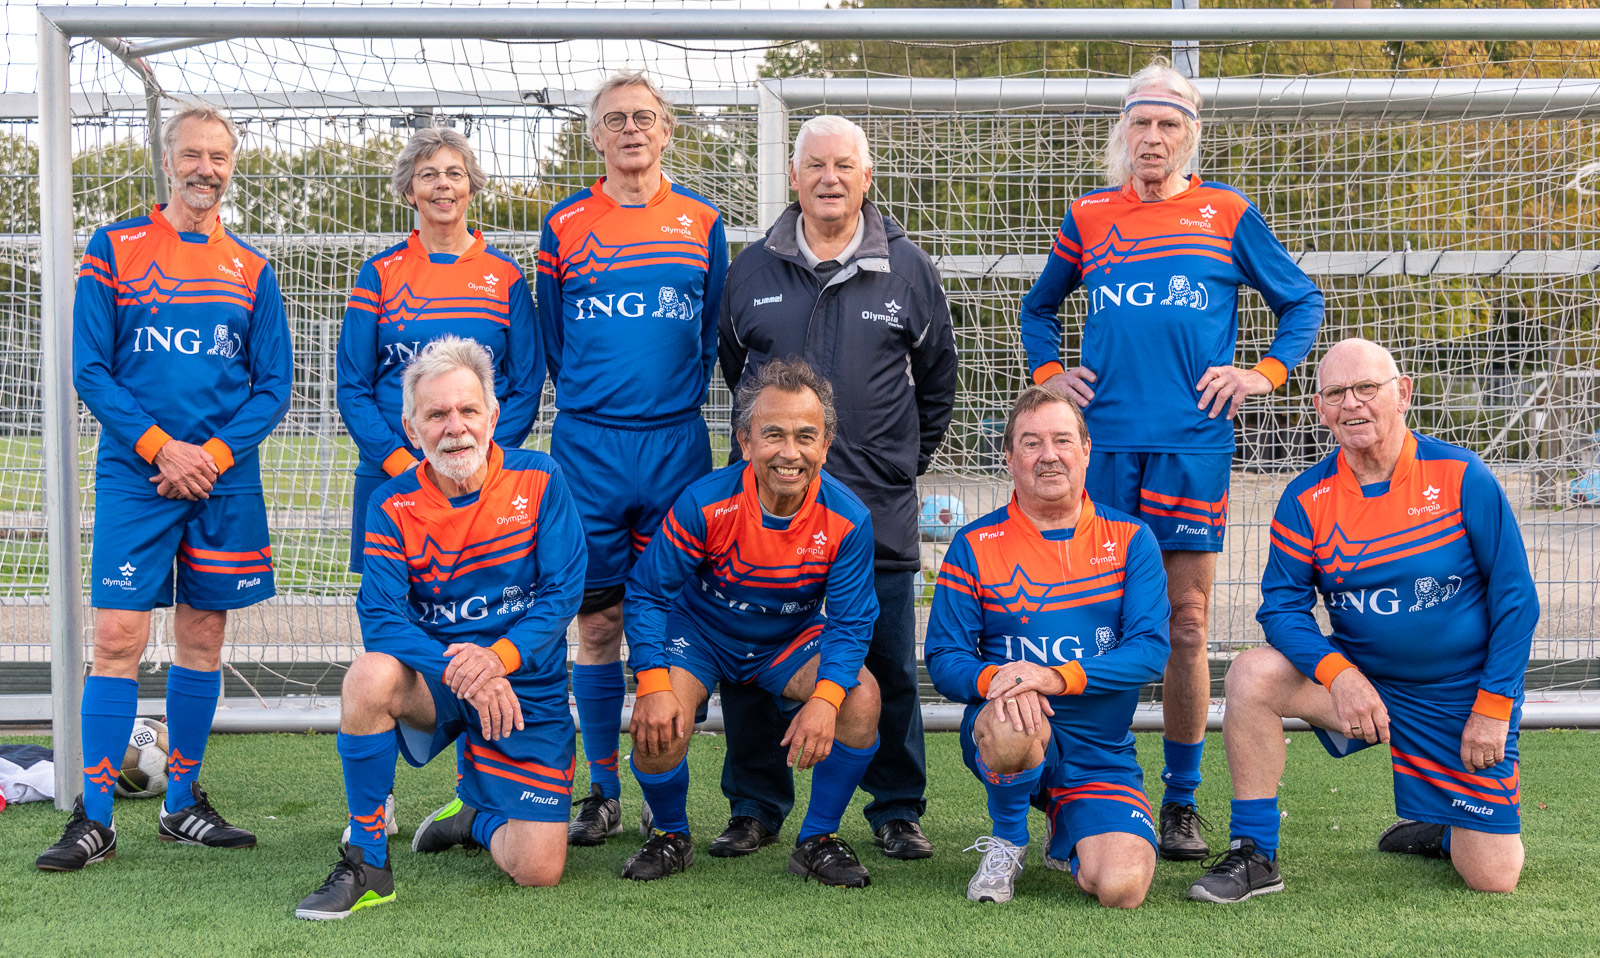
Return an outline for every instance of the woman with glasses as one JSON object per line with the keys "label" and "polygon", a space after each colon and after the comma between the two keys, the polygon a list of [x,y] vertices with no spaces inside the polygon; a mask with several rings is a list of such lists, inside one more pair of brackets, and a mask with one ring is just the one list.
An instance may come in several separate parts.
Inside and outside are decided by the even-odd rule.
{"label": "woman with glasses", "polygon": [[362,266],[346,310],[337,356],[337,398],[341,415],[360,452],[355,478],[350,562],[353,572],[363,570],[366,508],[375,489],[413,466],[423,454],[407,437],[401,422],[402,376],[405,365],[428,343],[446,334],[470,338],[485,346],[493,356],[500,413],[492,440],[505,448],[520,447],[536,417],[544,376],[544,364],[529,285],[517,263],[466,226],[467,206],[488,181],[464,135],[448,129],[426,128],[415,133],[397,159],[390,183],[394,192],[417,211],[417,227],[405,241],[375,255]]}

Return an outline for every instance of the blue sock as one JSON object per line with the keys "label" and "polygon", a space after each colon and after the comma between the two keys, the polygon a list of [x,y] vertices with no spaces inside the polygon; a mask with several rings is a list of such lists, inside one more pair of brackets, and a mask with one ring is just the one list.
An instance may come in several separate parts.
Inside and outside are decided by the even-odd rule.
{"label": "blue sock", "polygon": [[620,662],[597,665],[574,664],[572,672],[572,686],[591,783],[599,786],[603,795],[608,798],[620,798],[620,780],[618,772],[618,746],[621,730],[621,717],[625,694],[624,665]]}
{"label": "blue sock", "polygon": [[876,739],[868,749],[852,748],[836,740],[828,757],[814,767],[807,812],[799,830],[800,841],[820,835],[828,835],[837,831],[840,821],[880,744]]}
{"label": "blue sock", "polygon": [[630,756],[630,767],[654,815],[655,830],[689,835],[686,808],[689,774],[686,758],[671,770],[658,774],[649,774],[641,772]]}
{"label": "blue sock", "polygon": [[169,668],[166,697],[166,706],[169,746],[168,785],[164,802],[166,811],[170,813],[192,805],[194,801],[191,785],[197,778],[212,724],[222,684],[220,671],[201,672],[174,665]]}
{"label": "blue sock", "polygon": [[485,850],[490,850],[493,834],[506,824],[508,820],[502,816],[479,810],[474,819],[471,829],[472,838]]}
{"label": "blue sock", "polygon": [[363,850],[366,862],[379,866],[385,865],[387,857],[387,837],[385,833],[385,802],[394,785],[398,744],[394,730],[366,735],[353,735],[340,731],[337,736],[337,748],[342,762],[351,829],[350,845]]}
{"label": "blue sock", "polygon": [[1246,800],[1234,799],[1231,804],[1230,840],[1249,839],[1255,843],[1256,848],[1270,859],[1275,857],[1279,841],[1280,818],[1277,798]]}
{"label": "blue sock", "polygon": [[1163,746],[1165,765],[1162,774],[1162,780],[1165,786],[1163,803],[1173,802],[1192,807],[1196,805],[1195,792],[1201,783],[1200,765],[1205,741],[1191,744],[1175,742],[1163,737]]}
{"label": "blue sock", "polygon": [[136,680],[101,676],[88,676],[85,681],[81,709],[81,739],[84,762],[84,808],[88,817],[107,826],[111,823],[115,780],[119,774],[127,751],[137,709],[138,684]]}
{"label": "blue sock", "polygon": [[988,808],[996,837],[1020,846],[1029,843],[1029,834],[1027,820],[1031,805],[1031,797],[1042,775],[1043,764],[1019,772],[1005,774],[992,772],[979,757],[978,765],[988,796]]}

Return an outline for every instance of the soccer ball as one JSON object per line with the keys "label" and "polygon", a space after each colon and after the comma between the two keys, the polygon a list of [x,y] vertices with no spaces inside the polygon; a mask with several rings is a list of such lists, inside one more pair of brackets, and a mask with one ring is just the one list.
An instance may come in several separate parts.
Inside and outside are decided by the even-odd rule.
{"label": "soccer ball", "polygon": [[153,719],[141,717],[135,720],[120,772],[114,786],[116,795],[128,798],[149,798],[161,795],[167,789],[167,766],[169,750],[167,727],[162,723]]}
{"label": "soccer ball", "polygon": [[967,524],[964,506],[961,500],[955,497],[946,495],[929,495],[922,498],[919,522],[919,531],[924,539],[939,542],[952,540],[958,530]]}

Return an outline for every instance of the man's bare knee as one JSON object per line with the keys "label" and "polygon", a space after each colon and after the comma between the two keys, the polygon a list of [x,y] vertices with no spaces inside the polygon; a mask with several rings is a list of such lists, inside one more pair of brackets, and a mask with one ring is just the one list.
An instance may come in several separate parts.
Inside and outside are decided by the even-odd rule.
{"label": "man's bare knee", "polygon": [[593,664],[604,664],[619,660],[623,633],[623,620],[622,607],[620,603],[603,609],[578,615],[579,651],[584,661]]}
{"label": "man's bare knee", "polygon": [[1100,905],[1107,908],[1132,909],[1139,907],[1145,899],[1148,888],[1148,882],[1143,882],[1132,876],[1116,876],[1111,881],[1103,882],[1093,893]]}
{"label": "man's bare knee", "polygon": [[858,685],[850,690],[840,710],[835,735],[837,740],[853,748],[870,748],[877,738],[877,730],[881,706],[881,696],[878,684],[869,671],[864,668],[858,673]]}
{"label": "man's bare knee", "polygon": [[342,708],[353,714],[365,714],[377,712],[396,714],[399,708],[399,693],[408,678],[409,669],[395,657],[379,652],[367,652],[358,656],[352,663],[342,683],[341,698]]}
{"label": "man's bare knee", "polygon": [[120,610],[97,610],[94,644],[94,674],[124,676],[133,674],[148,642],[150,630],[150,614],[146,612],[135,612]]}
{"label": "man's bare knee", "polygon": [[564,871],[564,862],[542,861],[523,859],[504,869],[514,883],[522,887],[553,887],[559,883]]}
{"label": "man's bare knee", "polygon": [[1276,700],[1285,694],[1302,677],[1296,668],[1277,650],[1263,646],[1242,652],[1232,662],[1225,679],[1225,695],[1228,703],[1254,704]]}
{"label": "man's bare knee", "polygon": [[1186,590],[1173,597],[1169,626],[1169,637],[1174,653],[1191,652],[1205,649],[1209,631],[1209,599],[1206,594],[1197,590]]}

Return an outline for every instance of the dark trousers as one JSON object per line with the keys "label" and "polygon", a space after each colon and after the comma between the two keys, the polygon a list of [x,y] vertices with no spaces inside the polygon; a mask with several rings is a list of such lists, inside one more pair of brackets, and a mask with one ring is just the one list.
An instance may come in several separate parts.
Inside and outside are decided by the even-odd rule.
{"label": "dark trousers", "polygon": [[[888,572],[875,575],[875,587],[880,609],[865,664],[881,686],[880,746],[861,785],[874,798],[863,811],[873,830],[894,819],[918,821],[925,810],[926,767],[915,642],[914,572]],[[788,724],[771,695],[754,686],[723,684],[721,693],[727,743],[721,786],[734,816],[752,816],[776,833],[794,805],[793,778],[786,764],[786,751],[778,745]]]}

